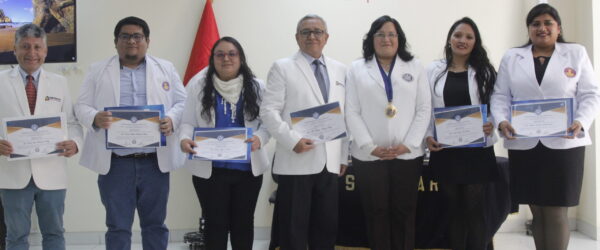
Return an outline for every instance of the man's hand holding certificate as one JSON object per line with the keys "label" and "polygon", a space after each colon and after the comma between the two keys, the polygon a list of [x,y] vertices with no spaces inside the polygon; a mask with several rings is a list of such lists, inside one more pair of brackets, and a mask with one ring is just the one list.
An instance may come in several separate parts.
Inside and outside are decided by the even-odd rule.
{"label": "man's hand holding certificate", "polygon": [[519,101],[513,102],[511,106],[511,111],[510,124],[514,132],[511,137],[518,138],[530,138],[553,137],[573,136],[573,131],[569,129],[573,121],[573,100],[570,98],[562,99],[537,100]]}
{"label": "man's hand holding certificate", "polygon": [[[67,138],[66,126],[64,112],[58,115],[48,116],[33,116],[14,118],[7,118],[3,119],[5,140],[1,146],[4,155],[9,155],[9,160],[19,160],[61,155],[70,156],[77,152],[77,147],[71,145],[71,141],[65,141]],[[71,149],[74,152],[64,152]]]}
{"label": "man's hand holding certificate", "polygon": [[486,145],[486,137],[483,128],[484,125],[487,121],[487,105],[483,104],[484,105],[461,106],[444,108],[434,108],[435,139],[443,148],[454,147],[481,147]]}
{"label": "man's hand holding certificate", "polygon": [[161,121],[164,117],[164,105],[150,105],[148,106],[114,107],[108,107],[104,109],[108,112],[103,113],[104,117],[100,116],[100,126],[107,125],[106,136],[107,140],[106,145],[107,149],[128,148],[154,148],[166,146],[166,139],[165,134],[161,133]]}
{"label": "man's hand holding certificate", "polygon": [[335,102],[290,113],[292,124],[292,128],[299,133],[304,138],[312,140],[315,143],[321,143],[346,137],[346,128],[340,106],[339,107],[339,102]]}

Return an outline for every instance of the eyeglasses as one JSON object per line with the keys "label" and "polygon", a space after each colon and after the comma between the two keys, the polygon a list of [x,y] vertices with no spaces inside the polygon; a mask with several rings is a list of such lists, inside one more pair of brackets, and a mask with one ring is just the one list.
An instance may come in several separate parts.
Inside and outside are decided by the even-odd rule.
{"label": "eyeglasses", "polygon": [[216,52],[214,55],[214,57],[220,60],[223,60],[227,55],[230,58],[235,58],[239,56],[239,52],[233,50],[226,53],[224,52]]}
{"label": "eyeglasses", "polygon": [[130,34],[124,33],[122,33],[118,35],[118,39],[122,41],[128,41],[132,38],[133,38],[135,42],[139,42],[143,40],[145,37],[145,35],[138,33]]}
{"label": "eyeglasses", "polygon": [[381,33],[376,33],[375,32],[374,37],[377,38],[383,39],[387,37],[388,38],[394,38],[398,37],[398,34],[396,33],[387,33],[389,34]]}
{"label": "eyeglasses", "polygon": [[300,35],[306,38],[310,37],[311,34],[313,34],[315,38],[319,38],[323,36],[324,33],[325,35],[325,31],[318,29],[314,30],[310,30],[307,29],[299,31],[299,32]]}

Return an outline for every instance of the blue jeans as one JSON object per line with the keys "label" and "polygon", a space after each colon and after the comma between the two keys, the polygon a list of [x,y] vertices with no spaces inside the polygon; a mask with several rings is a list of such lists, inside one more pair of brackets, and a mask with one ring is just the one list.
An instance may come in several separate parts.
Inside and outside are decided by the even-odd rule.
{"label": "blue jeans", "polygon": [[169,174],[160,172],[156,155],[142,158],[123,158],[112,155],[110,171],[105,175],[99,175],[98,183],[101,199],[106,211],[106,224],[108,228],[105,238],[107,250],[131,250],[131,228],[134,220],[135,210],[137,209],[140,221],[143,250],[166,250],[168,242],[169,232],[165,224],[166,212],[169,189]]}
{"label": "blue jeans", "polygon": [[6,250],[25,250],[29,249],[28,237],[30,232],[32,206],[35,204],[36,212],[38,216],[40,230],[43,237],[42,245],[44,250],[64,250],[65,246],[63,222],[64,206],[66,191],[65,189],[57,190],[42,190],[37,187],[32,179],[28,185],[23,189],[0,189],[0,195],[4,209],[4,214],[7,231],[6,242]]}

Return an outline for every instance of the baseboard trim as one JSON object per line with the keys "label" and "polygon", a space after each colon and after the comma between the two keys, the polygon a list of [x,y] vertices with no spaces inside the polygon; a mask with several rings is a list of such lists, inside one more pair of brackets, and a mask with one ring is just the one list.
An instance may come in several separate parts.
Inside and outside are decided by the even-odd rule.
{"label": "baseboard trim", "polygon": [[[105,240],[104,236],[106,232],[64,232],[65,240],[67,245],[93,245],[104,244]],[[198,229],[178,229],[174,230],[170,230],[169,242],[183,242],[183,237],[186,233],[195,231]],[[256,227],[254,232],[254,236],[255,240],[270,240],[270,227]],[[37,233],[31,233],[29,239],[30,245],[35,246],[40,246],[42,241],[42,237],[40,233],[36,232]],[[141,243],[141,231],[134,231],[132,234],[132,243]]]}
{"label": "baseboard trim", "polygon": [[577,231],[595,240],[598,240],[597,234],[598,230],[599,229],[595,226],[584,221],[577,219],[576,222],[577,227]]}

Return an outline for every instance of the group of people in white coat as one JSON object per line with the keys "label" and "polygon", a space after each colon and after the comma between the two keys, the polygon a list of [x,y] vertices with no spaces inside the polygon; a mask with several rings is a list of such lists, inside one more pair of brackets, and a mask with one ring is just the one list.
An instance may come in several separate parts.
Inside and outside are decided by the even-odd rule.
{"label": "group of people in white coat", "polygon": [[[493,145],[497,140],[497,129],[509,151],[512,202],[529,205],[533,213],[533,233],[537,249],[566,249],[569,241],[567,208],[578,204],[583,172],[584,146],[591,143],[588,131],[600,108],[600,93],[589,58],[581,45],[564,42],[559,13],[549,4],[539,4],[530,11],[526,20],[529,37],[527,44],[509,50],[503,58],[498,71],[490,63],[475,22],[466,16],[451,26],[444,44],[444,58],[425,68],[408,50],[407,39],[399,23],[389,16],[378,17],[372,24],[363,41],[363,58],[355,61],[349,67],[324,55],[323,51],[329,36],[325,20],[317,15],[307,15],[298,22],[295,37],[300,50],[290,57],[277,60],[270,69],[266,83],[256,77],[249,66],[242,45],[232,37],[222,37],[212,47],[208,67],[192,78],[185,90],[172,63],[146,54],[151,35],[147,23],[136,17],[123,18],[115,27],[114,38],[117,55],[92,65],[86,77],[76,104],[72,107],[65,78],[41,69],[47,50],[45,32],[35,25],[24,25],[16,32],[15,53],[20,66],[0,74],[0,84],[8,91],[2,92],[0,118],[66,112],[69,128],[69,139],[58,144],[62,157],[12,162],[0,156],[0,197],[5,208],[7,249],[27,249],[31,210],[34,203],[38,214],[44,249],[65,249],[62,222],[66,184],[66,158],[81,151],[80,164],[98,173],[98,184],[101,200],[106,210],[106,249],[131,249],[131,229],[136,209],[140,218],[143,249],[167,249],[168,229],[164,223],[169,189],[169,171],[184,166],[192,172],[194,186],[206,220],[205,243],[210,250],[227,249],[228,239],[233,249],[253,249],[253,218],[263,173],[271,169],[279,177],[275,212],[277,246],[281,249],[334,249],[338,222],[338,176],[344,174],[351,155],[371,249],[414,249],[417,188],[426,147],[431,151],[430,164],[448,202],[451,219],[447,236],[453,249],[486,249],[492,239],[486,231],[485,192],[487,185],[499,178]],[[160,130],[167,138],[167,148],[106,150],[105,133],[114,119],[104,107],[164,104],[166,117],[160,121]],[[509,122],[511,101],[573,98],[574,121],[569,130],[574,136],[537,139],[514,139],[515,130]],[[488,144],[478,148],[444,148],[435,140],[432,119],[432,108],[486,104],[491,114],[482,128]],[[246,142],[252,145],[250,163],[185,160],[186,154],[194,153],[197,146],[192,139],[193,129],[198,128],[251,127],[255,133]],[[289,113],[338,101],[345,117],[349,137],[317,144],[293,129]],[[8,157],[13,151],[11,143],[0,137],[0,154]],[[276,140],[274,159],[269,159],[264,148],[271,138]],[[82,125],[87,131],[83,141]]]}

